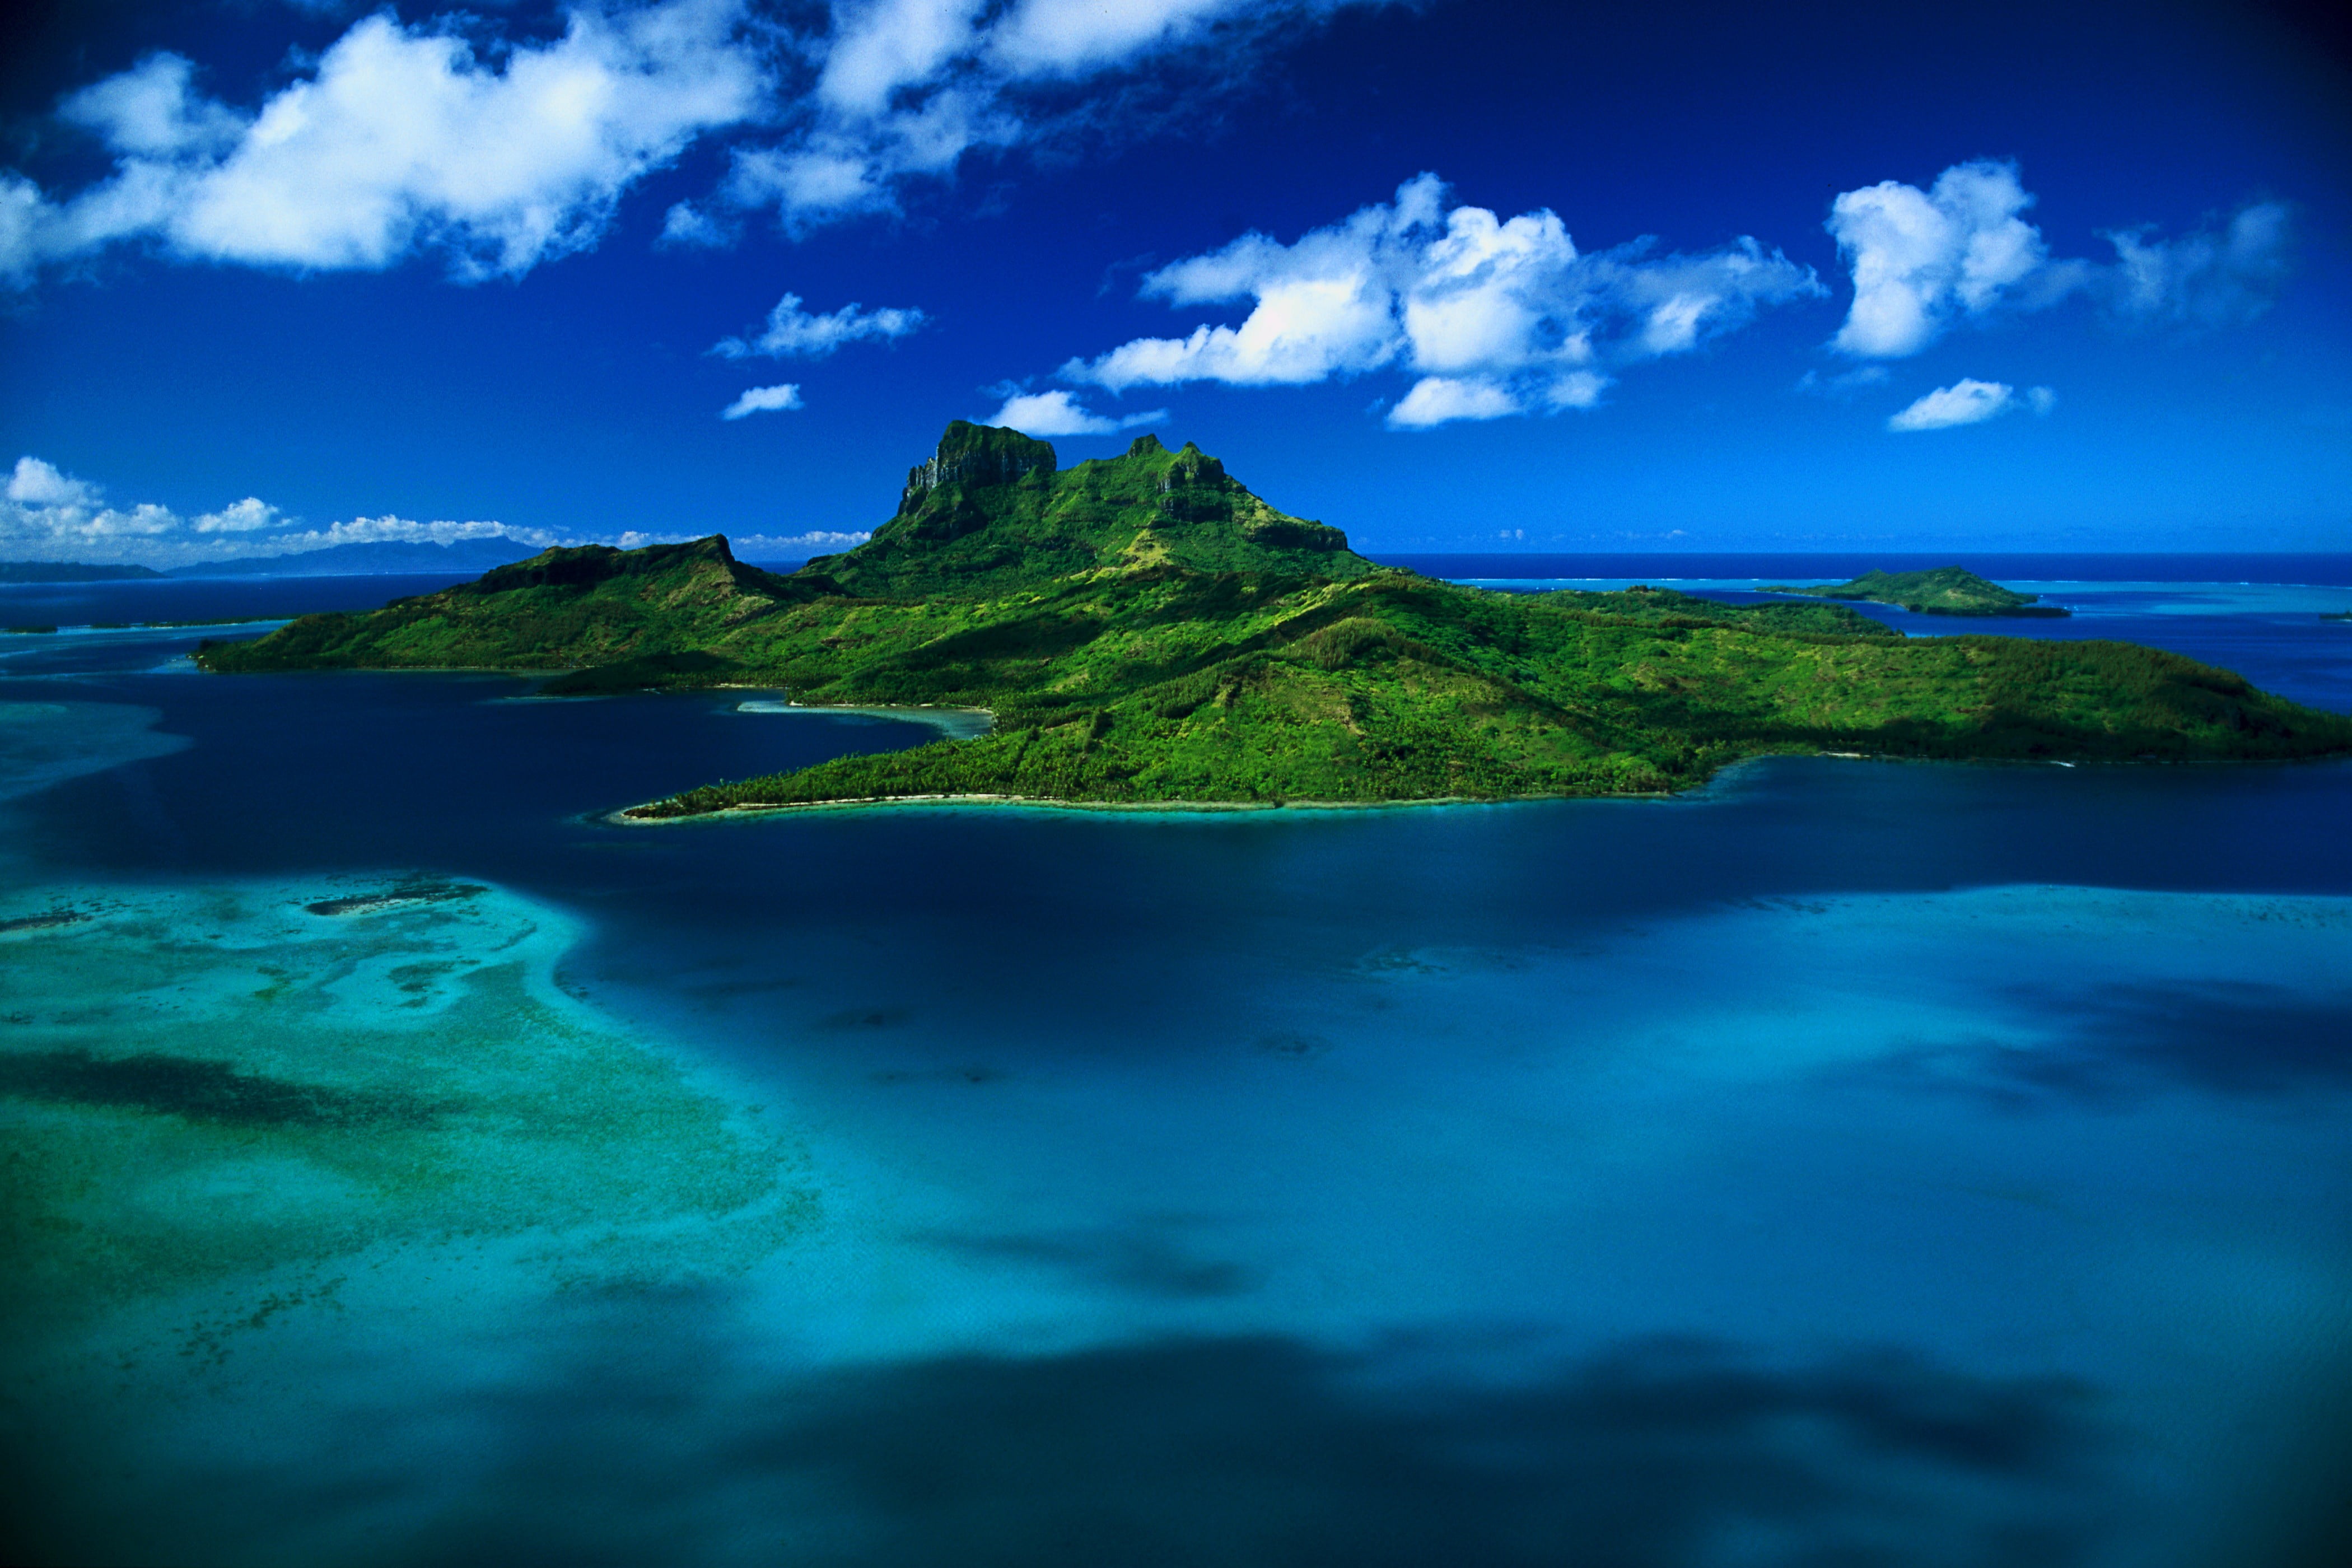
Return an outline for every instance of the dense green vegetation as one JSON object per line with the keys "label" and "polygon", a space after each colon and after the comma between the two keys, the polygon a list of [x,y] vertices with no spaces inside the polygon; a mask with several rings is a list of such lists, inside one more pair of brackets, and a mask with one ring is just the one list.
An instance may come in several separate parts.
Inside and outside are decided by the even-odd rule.
{"label": "dense green vegetation", "polygon": [[1892,574],[1874,569],[1844,584],[1807,586],[1769,585],[1759,591],[1894,605],[1916,613],[1954,616],[2064,617],[2072,613],[2063,607],[2037,604],[2038,595],[2018,594],[1956,565],[1929,571]]}
{"label": "dense green vegetation", "polygon": [[783,688],[803,704],[979,706],[995,715],[990,734],[691,790],[635,812],[665,817],[736,807],[935,795],[1004,795],[1109,805],[1369,801],[1669,791],[1740,757],[1783,750],[1961,758],[2282,758],[2352,752],[2352,720],[2296,708],[2226,672],[2134,645],[1969,637],[1912,641],[1843,605],[1816,601],[1735,607],[1657,589],[1518,596],[1455,586],[1365,561],[1332,529],[1273,511],[1191,446],[1174,454],[1145,437],[1122,458],[1057,470],[1051,447],[1014,433],[959,424],[909,480],[898,514],[866,544],[784,577],[735,563],[722,538],[636,551],[561,549],[372,614],[306,616],[256,642],[205,644],[198,661],[215,671],[331,668],[493,668],[562,671],[543,689],[556,694],[730,685]]}

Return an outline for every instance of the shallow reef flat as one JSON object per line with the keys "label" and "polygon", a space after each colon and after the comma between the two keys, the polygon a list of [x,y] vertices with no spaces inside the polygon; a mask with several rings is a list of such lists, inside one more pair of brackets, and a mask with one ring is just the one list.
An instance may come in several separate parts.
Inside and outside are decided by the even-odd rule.
{"label": "shallow reef flat", "polygon": [[462,1285],[507,1298],[588,1287],[672,1287],[736,1274],[800,1233],[814,1211],[798,1153],[741,1095],[622,1029],[563,990],[560,963],[578,931],[563,915],[494,887],[428,877],[341,877],[200,886],[20,889],[0,897],[0,958],[10,978],[0,1015],[0,1239],[13,1276],[0,1310],[12,1427],[37,1385],[79,1383],[98,1365],[131,1382],[199,1375],[277,1323],[395,1288],[414,1319]]}

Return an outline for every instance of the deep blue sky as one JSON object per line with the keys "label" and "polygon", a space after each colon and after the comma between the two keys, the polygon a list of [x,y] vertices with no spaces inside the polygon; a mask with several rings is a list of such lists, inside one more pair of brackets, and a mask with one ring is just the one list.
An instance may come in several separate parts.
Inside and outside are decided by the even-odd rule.
{"label": "deep blue sky", "polygon": [[[1276,506],[1338,524],[1365,549],[2345,548],[2352,538],[2352,76],[2294,16],[2236,5],[1976,5],[1962,14],[1876,5],[1564,7],[1473,3],[1257,8],[1207,0],[1127,0],[1137,29],[1105,42],[1055,12],[948,18],[960,54],[849,110],[845,37],[916,37],[920,20],[814,5],[741,16],[719,0],[696,13],[699,54],[648,92],[747,91],[570,188],[571,253],[498,251],[509,209],[432,205],[485,166],[531,191],[535,132],[416,131],[394,83],[367,101],[371,153],[319,159],[216,199],[204,182],[251,154],[248,117],[371,26],[398,45],[462,26],[487,93],[562,32],[561,8],[480,5],[464,25],[410,0],[381,10],[281,0],[57,5],[19,24],[0,89],[17,218],[0,243],[0,464],[18,463],[0,523],[0,557],[170,560],[271,551],[352,519],[480,521],[564,538],[856,531],[879,523],[949,418],[986,418],[1024,390],[1198,442]],[[1140,297],[1147,275],[1255,232],[1287,247],[1429,172],[1450,188],[1431,211],[1553,212],[1587,260],[1520,276],[1555,313],[1506,346],[1447,361],[1393,309],[1285,384],[1253,384],[1247,349],[1170,384],[1063,369],[1137,341],[1244,323],[1251,300]],[[1899,181],[1919,212],[1944,171],[1976,161],[2027,195],[2041,249],[2000,271],[2001,213],[1984,221],[1992,282],[1951,274],[1937,331],[1839,334],[1855,300],[1853,258],[1826,228],[1839,195]],[[923,312],[819,357],[712,354],[721,339],[752,335],[787,291],[819,316],[852,303]],[[1746,235],[1775,283],[1681,343],[1645,312],[1697,287],[1657,259],[1685,255],[1702,274]],[[191,103],[160,152],[153,121],[58,105],[163,52],[192,61]],[[868,194],[845,206],[729,177],[730,151],[863,158]],[[929,166],[894,142],[931,93],[961,89],[1003,129]],[[416,222],[337,254],[307,209],[343,216],[385,156]],[[87,193],[139,156],[183,183],[108,231]],[[656,243],[679,202],[736,236],[719,246]],[[1122,449],[1131,432],[1052,436],[1066,462]],[[719,417],[749,388],[786,384],[801,406]],[[1591,258],[1646,235],[1654,250],[1596,275]],[[2138,281],[2120,270],[2109,231],[2141,233]],[[1258,280],[1315,270],[1266,246]],[[1591,331],[1589,360],[1559,349],[1562,321]],[[670,110],[628,108],[620,140]],[[1427,282],[1423,249],[1382,254]],[[380,522],[330,537],[421,531]]]}

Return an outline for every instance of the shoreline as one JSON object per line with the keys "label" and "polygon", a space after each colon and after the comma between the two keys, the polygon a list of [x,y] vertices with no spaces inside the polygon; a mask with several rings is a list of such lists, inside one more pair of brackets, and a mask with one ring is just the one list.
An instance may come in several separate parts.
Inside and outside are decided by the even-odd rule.
{"label": "shoreline", "polygon": [[629,815],[649,802],[586,815],[586,819],[623,827],[649,828],[736,818],[750,819],[789,814],[863,811],[909,805],[1030,808],[1087,813],[1186,815],[1194,816],[1286,811],[1328,812],[1423,809],[1447,806],[1493,806],[1569,800],[1668,802],[1688,799],[1712,787],[1722,773],[1758,759],[1743,759],[1687,791],[1593,794],[1543,793],[1502,796],[1441,796],[1373,800],[1143,801],[1096,801],[989,794],[936,794],[837,798],[817,801],[737,805],[712,811],[654,817]]}
{"label": "shoreline", "polygon": [[1940,765],[2039,768],[2169,767],[2344,764],[2352,760],[2340,755],[2259,759],[2164,759],[1947,758],[1836,751],[1760,752],[1728,762],[1706,778],[1681,790],[1580,794],[1540,793],[1509,795],[1417,797],[1377,800],[1097,801],[992,794],[946,794],[846,797],[811,801],[736,805],[716,810],[655,817],[630,815],[655,801],[581,814],[577,820],[628,828],[649,828],[796,814],[883,810],[899,806],[1026,808],[1080,813],[1206,815],[1286,811],[1326,812],[1423,809],[1454,806],[1495,806],[1570,801],[1674,804],[1696,802],[1720,787],[1730,775],[1775,758],[1847,760],[1905,765]]}

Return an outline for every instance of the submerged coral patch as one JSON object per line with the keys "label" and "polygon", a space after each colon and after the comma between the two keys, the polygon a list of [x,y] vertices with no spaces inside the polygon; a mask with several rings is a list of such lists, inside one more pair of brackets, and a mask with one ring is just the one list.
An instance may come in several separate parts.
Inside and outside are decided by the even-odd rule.
{"label": "submerged coral patch", "polygon": [[76,910],[66,908],[37,914],[0,919],[0,936],[19,934],[55,929],[82,922],[89,917]]}
{"label": "submerged coral patch", "polygon": [[229,1062],[192,1058],[152,1052],[117,1058],[98,1057],[84,1049],[0,1056],[0,1096],[62,1104],[130,1108],[228,1125],[253,1126],[291,1125],[345,1128],[430,1126],[444,1107],[405,1095],[346,1089],[288,1081],[241,1071]]}
{"label": "submerged coral patch", "polygon": [[799,1153],[715,1079],[617,1025],[555,984],[555,966],[578,932],[562,913],[484,884],[382,876],[320,883],[27,891],[35,914],[0,907],[0,920],[55,923],[57,910],[77,911],[70,931],[10,948],[8,1029],[0,1036],[0,1248],[17,1264],[1,1316],[20,1373],[37,1346],[100,1334],[126,1356],[186,1333],[163,1321],[201,1297],[206,1317],[244,1323],[264,1298],[306,1300],[326,1277],[457,1246],[507,1249],[500,1293],[602,1283],[688,1281],[733,1274],[800,1233],[813,1212]]}

